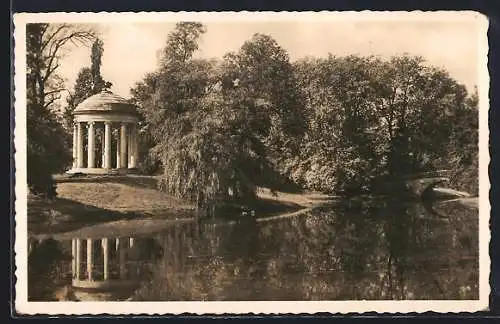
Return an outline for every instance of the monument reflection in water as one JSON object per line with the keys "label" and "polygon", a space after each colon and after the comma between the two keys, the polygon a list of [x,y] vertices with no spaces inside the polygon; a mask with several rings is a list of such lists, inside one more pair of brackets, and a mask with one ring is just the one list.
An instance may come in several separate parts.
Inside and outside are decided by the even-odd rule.
{"label": "monument reflection in water", "polygon": [[119,300],[124,299],[131,295],[141,282],[143,280],[147,279],[152,267],[152,263],[161,256],[162,249],[154,240],[148,237],[106,237],[102,238],[72,238],[71,243],[71,272],[72,276],[70,294],[61,297],[67,299],[93,300],[104,299]]}
{"label": "monument reflection in water", "polygon": [[[478,210],[453,203],[444,203],[430,208],[418,203],[381,200],[377,201],[359,201],[315,210],[307,215],[269,220],[245,218],[232,223],[223,221],[202,223],[193,222],[175,225],[161,232],[131,237],[75,238],[60,245],[69,244],[73,257],[68,271],[72,272],[72,285],[77,299],[171,301],[228,300],[330,300],[471,299],[478,299]],[[95,297],[103,291],[109,292],[106,296]]]}
{"label": "monument reflection in water", "polygon": [[134,242],[134,238],[118,238],[84,239],[76,238],[72,240],[72,286],[77,288],[106,289],[123,286],[129,286],[133,284],[132,277],[134,269],[133,265],[129,263],[126,257],[129,251],[133,246]]}

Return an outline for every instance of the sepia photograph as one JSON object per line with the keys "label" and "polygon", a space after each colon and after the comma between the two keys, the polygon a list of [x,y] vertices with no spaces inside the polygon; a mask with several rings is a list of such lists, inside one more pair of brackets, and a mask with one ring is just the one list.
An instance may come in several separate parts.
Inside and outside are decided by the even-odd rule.
{"label": "sepia photograph", "polygon": [[241,313],[453,312],[486,310],[488,306],[490,260],[488,252],[489,239],[488,120],[487,19],[476,12],[444,12],[172,13],[62,13],[14,14],[15,27],[16,311],[25,314],[120,314]]}

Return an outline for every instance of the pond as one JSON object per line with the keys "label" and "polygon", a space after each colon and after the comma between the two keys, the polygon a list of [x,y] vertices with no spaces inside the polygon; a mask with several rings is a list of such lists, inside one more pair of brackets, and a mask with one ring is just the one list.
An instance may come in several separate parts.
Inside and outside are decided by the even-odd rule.
{"label": "pond", "polygon": [[[29,264],[29,300],[62,300],[203,301],[322,300],[479,299],[479,287],[478,210],[450,202],[445,202],[428,206],[418,202],[405,203],[397,199],[374,200],[354,200],[332,206],[317,208],[305,214],[269,220],[247,217],[231,223],[218,220],[193,221],[173,225],[158,232],[127,237],[83,238],[43,242],[31,252]],[[90,259],[87,251],[92,251]]]}

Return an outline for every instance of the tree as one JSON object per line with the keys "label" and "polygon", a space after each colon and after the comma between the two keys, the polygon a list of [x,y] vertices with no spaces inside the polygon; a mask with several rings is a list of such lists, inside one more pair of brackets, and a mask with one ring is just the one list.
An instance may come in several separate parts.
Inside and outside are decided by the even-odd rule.
{"label": "tree", "polygon": [[98,93],[104,90],[109,89],[112,85],[112,83],[104,80],[102,77],[100,67],[101,69],[102,54],[103,56],[104,50],[103,46],[104,44],[101,39],[97,38],[94,42],[91,49],[91,63],[90,72],[92,77],[92,81],[93,85],[92,90],[94,93]]}
{"label": "tree", "polygon": [[52,109],[54,102],[60,98],[63,90],[62,80],[56,73],[59,66],[59,61],[64,51],[69,44],[85,44],[94,37],[94,33],[90,30],[66,24],[36,24],[27,24],[27,73],[26,77],[27,85],[27,139],[28,183],[30,190],[34,193],[42,193],[51,196],[56,194],[52,174],[63,170],[70,163],[71,159],[69,152],[69,139],[63,128],[60,120]]}
{"label": "tree", "polygon": [[30,100],[35,104],[47,109],[56,100],[61,98],[61,94],[65,89],[62,85],[62,79],[55,73],[60,65],[59,61],[65,48],[70,44],[74,45],[85,44],[94,38],[94,32],[85,28],[67,24],[27,24],[27,80],[28,90],[31,94]]}
{"label": "tree", "polygon": [[201,194],[194,193],[192,184],[195,179],[199,181],[197,188],[200,192],[207,188],[202,185],[202,178],[190,178],[190,174],[194,172],[189,147],[183,146],[193,129],[194,112],[199,108],[201,100],[212,86],[213,66],[212,62],[201,60],[192,60],[192,56],[198,47],[197,43],[200,36],[205,32],[205,28],[202,24],[195,22],[180,22],[169,35],[161,57],[158,69],[155,73],[149,74],[131,90],[134,102],[138,105],[144,124],[142,128],[145,132],[144,136],[151,145],[150,157],[161,162],[165,170],[162,187],[167,191],[181,197],[195,200]]}
{"label": "tree", "polygon": [[[227,98],[241,98],[239,105],[246,105],[254,121],[252,128],[254,135],[263,142],[269,163],[277,174],[281,174],[282,181],[287,181],[289,174],[289,166],[292,160],[297,156],[300,142],[305,130],[303,111],[303,99],[297,85],[292,65],[289,60],[288,54],[270,35],[255,34],[251,39],[245,42],[237,53],[228,53],[224,59],[222,80],[223,92]],[[269,181],[261,185],[270,185]]]}
{"label": "tree", "polygon": [[479,107],[478,109],[479,100],[476,88],[475,92],[466,98],[461,105],[457,106],[453,113],[451,127],[451,137],[448,146],[446,150],[447,154],[442,158],[448,160],[440,162],[452,170],[451,185],[474,195],[479,195],[479,137]]}
{"label": "tree", "polygon": [[[303,144],[301,161],[296,165],[294,175],[307,187],[323,191],[350,194],[378,190],[386,184],[416,172],[450,167],[449,144],[461,131],[457,127],[464,124],[464,119],[467,103],[467,91],[444,71],[430,66],[421,57],[399,56],[386,61],[377,58],[351,56],[338,58],[331,56],[327,59],[301,60],[295,64],[295,71],[307,102],[305,113],[308,123],[306,139]],[[459,140],[463,144],[467,141]]]}
{"label": "tree", "polygon": [[[100,71],[102,56],[104,52],[103,43],[102,39],[96,38],[92,45],[90,58],[91,60],[91,67],[82,67],[79,72],[73,89],[67,98],[67,105],[64,111],[64,117],[67,129],[72,133],[73,127],[73,112],[76,107],[87,98],[111,87],[112,83],[104,80]],[[97,147],[101,147],[98,144]]]}
{"label": "tree", "polygon": [[210,210],[230,199],[241,200],[255,199],[256,184],[255,175],[266,168],[271,169],[267,158],[263,138],[270,132],[258,125],[265,114],[257,112],[266,110],[266,103],[258,100],[261,96],[250,95],[250,87],[228,87],[224,84],[234,71],[218,61],[193,59],[193,54],[197,47],[196,41],[204,33],[204,27],[197,23],[180,23],[170,35],[157,71],[149,75],[132,90],[134,101],[138,104],[152,143],[151,155],[160,161],[164,169],[161,185],[163,189],[177,196],[193,201],[201,208]]}
{"label": "tree", "polygon": [[[402,56],[393,58],[382,66],[380,84],[383,90],[381,102],[377,110],[384,122],[382,126],[383,130],[382,134],[388,143],[387,155],[389,174],[396,176],[416,172],[450,167],[452,163],[448,152],[458,134],[464,132],[456,126],[463,125],[463,120],[460,120],[468,101],[466,88],[452,79],[446,71],[426,65],[424,60],[419,57]],[[451,150],[458,150],[457,146]]]}
{"label": "tree", "polygon": [[375,85],[370,75],[370,69],[379,62],[374,58],[367,58],[352,56],[340,58],[330,56],[325,59],[306,59],[296,62],[294,69],[306,102],[304,113],[308,126],[299,161],[295,166],[294,177],[305,186],[312,189],[329,192],[338,192],[362,189],[364,185],[376,171],[380,164],[376,157],[375,148],[372,144],[376,137],[372,130],[376,124],[373,110]]}
{"label": "tree", "polygon": [[153,137],[153,132],[151,126],[146,117],[148,115],[148,111],[153,107],[152,96],[155,92],[158,85],[158,73],[147,73],[142,81],[136,83],[134,87],[130,90],[132,95],[130,102],[139,108],[138,134],[139,146],[139,156],[142,156],[137,166],[142,173],[151,174],[158,172],[161,166],[161,162],[154,155],[150,154],[150,149],[155,146],[155,141]]}
{"label": "tree", "polygon": [[163,51],[161,62],[162,65],[181,64],[186,62],[191,59],[193,55],[198,49],[198,43],[200,36],[206,32],[206,28],[202,23],[196,22],[181,22],[176,24],[175,29],[169,34],[166,45]]}

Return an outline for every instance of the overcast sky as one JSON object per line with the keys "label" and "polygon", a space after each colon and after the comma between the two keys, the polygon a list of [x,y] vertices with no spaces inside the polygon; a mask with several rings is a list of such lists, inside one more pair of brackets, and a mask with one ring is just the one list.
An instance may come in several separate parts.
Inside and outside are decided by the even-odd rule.
{"label": "overcast sky", "polygon": [[[479,59],[477,45],[479,40],[478,25],[473,21],[435,21],[422,22],[410,21],[406,22],[396,21],[345,21],[319,21],[301,22],[285,21],[265,22],[261,21],[229,22],[206,22],[207,32],[200,41],[199,57],[222,57],[225,53],[236,50],[255,33],[264,33],[272,36],[289,53],[292,60],[309,55],[313,56],[324,57],[331,53],[335,55],[347,55],[352,54],[390,56],[405,53],[423,56],[430,64],[446,68],[454,78],[471,90],[477,83]],[[168,21],[168,23],[114,23],[96,25],[104,42],[104,52],[101,71],[104,78],[113,83],[112,91],[126,98],[130,97],[130,88],[148,72],[152,71],[156,68],[158,51],[164,46],[168,34],[176,24]],[[90,48],[82,47],[70,50],[63,61],[58,74],[67,79],[68,88],[72,88],[78,72],[81,67],[90,65]]]}

